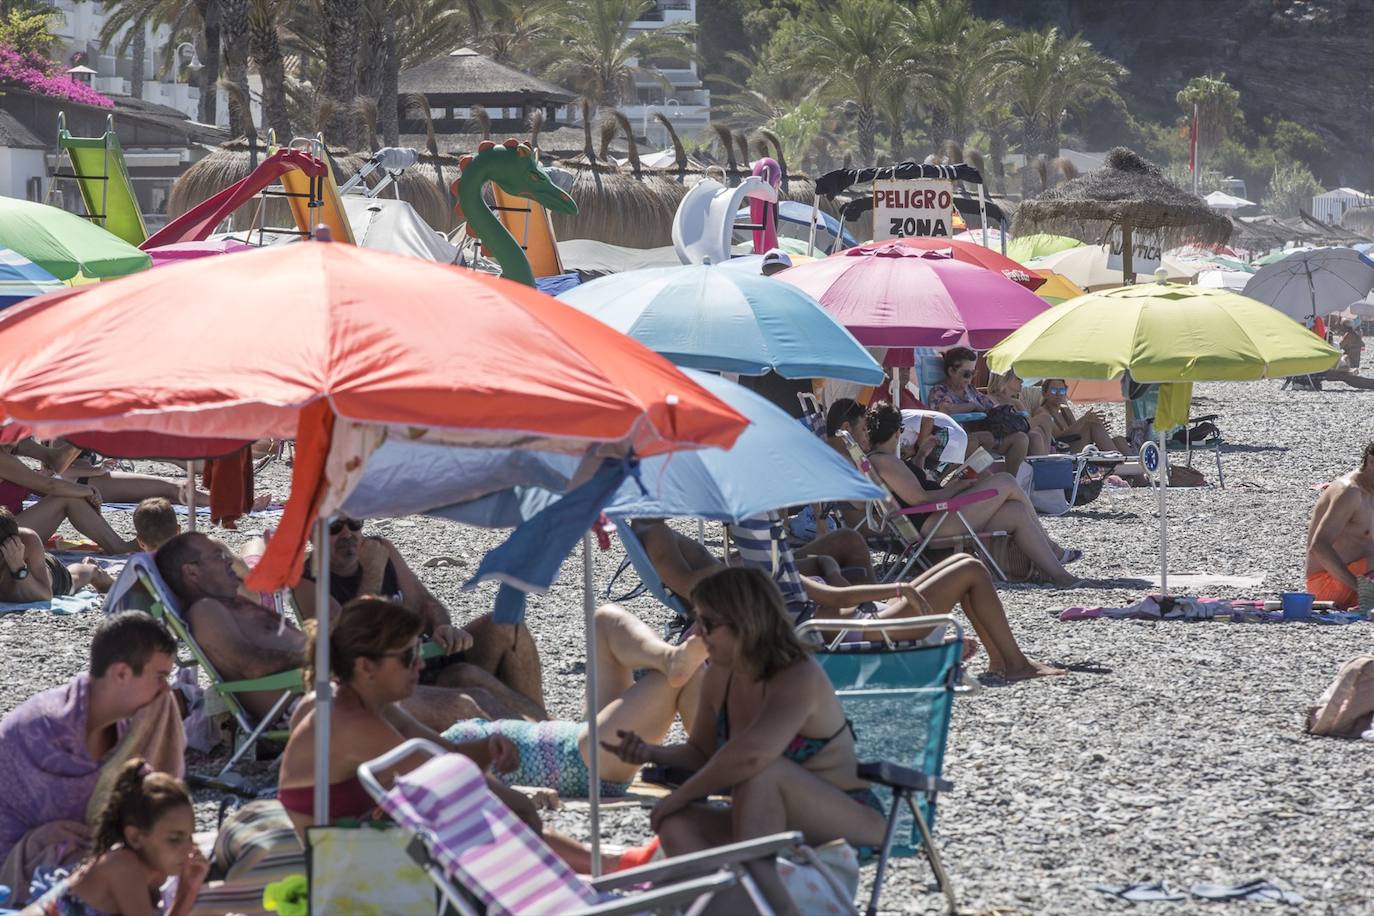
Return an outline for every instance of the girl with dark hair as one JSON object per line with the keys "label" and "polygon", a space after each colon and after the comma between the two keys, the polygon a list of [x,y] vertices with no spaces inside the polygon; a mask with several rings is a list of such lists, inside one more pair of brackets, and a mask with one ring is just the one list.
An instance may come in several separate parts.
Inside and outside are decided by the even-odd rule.
{"label": "girl with dark hair", "polygon": [[181,781],[165,773],[153,772],[142,758],[133,758],[122,767],[109,796],[94,825],[95,842],[91,857],[70,877],[58,883],[23,911],[23,916],[100,916],[107,913],[125,916],[151,916],[162,913],[160,889],[170,875],[178,876],[176,895],[167,916],[188,915],[210,866],[193,841],[194,813],[188,791]]}
{"label": "girl with dark hair", "polygon": [[[1062,548],[1053,542],[1043,527],[1028,497],[1010,474],[1000,473],[972,480],[960,479],[942,487],[932,480],[918,476],[898,455],[898,442],[902,421],[901,412],[886,402],[880,401],[871,406],[866,415],[860,445],[864,447],[871,464],[896,499],[906,507],[949,499],[962,493],[994,490],[996,497],[968,505],[961,511],[975,531],[1006,531],[1016,544],[1054,585],[1069,586],[1080,580],[1064,569],[1064,565],[1081,558],[1081,552]],[[940,535],[960,535],[965,533],[958,520],[949,515],[940,525]],[[934,519],[913,520],[924,535]]]}
{"label": "girl with dark hair", "polygon": [[[686,744],[660,746],[624,729],[602,746],[629,763],[651,763],[694,771],[694,775],[655,806],[650,823],[668,855],[679,855],[787,830],[799,830],[813,846],[839,838],[855,846],[879,846],[885,828],[881,806],[869,784],[858,778],[854,733],[828,678],[795,633],[778,588],[767,574],[755,568],[727,568],[699,581],[691,597],[709,658],[696,717]],[[770,901],[788,899],[773,868],[762,868],[755,874]],[[732,806],[707,808],[693,803],[728,789]]]}

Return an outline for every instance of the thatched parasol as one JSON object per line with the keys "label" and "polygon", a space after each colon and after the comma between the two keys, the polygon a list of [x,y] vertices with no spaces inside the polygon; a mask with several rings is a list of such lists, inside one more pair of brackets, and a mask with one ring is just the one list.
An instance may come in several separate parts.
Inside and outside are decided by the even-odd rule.
{"label": "thatched parasol", "polygon": [[1139,230],[1158,234],[1165,249],[1187,244],[1211,245],[1226,243],[1233,229],[1229,219],[1210,209],[1200,198],[1187,192],[1165,178],[1159,168],[1128,149],[1120,146],[1109,151],[1103,168],[1066,182],[1020,205],[1014,215],[1013,234],[1047,233],[1074,237],[1089,242],[1104,241],[1111,229],[1120,228],[1123,246],[1123,271],[1128,283],[1133,275],[1131,260],[1132,232]]}

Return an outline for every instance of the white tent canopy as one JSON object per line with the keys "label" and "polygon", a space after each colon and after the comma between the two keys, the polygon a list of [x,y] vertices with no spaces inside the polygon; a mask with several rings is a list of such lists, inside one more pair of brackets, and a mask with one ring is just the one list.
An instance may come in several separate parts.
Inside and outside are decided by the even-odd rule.
{"label": "white tent canopy", "polygon": [[1219,191],[1214,191],[1204,196],[1204,201],[1210,208],[1220,211],[1234,211],[1247,206],[1255,206],[1254,202]]}
{"label": "white tent canopy", "polygon": [[389,252],[452,265],[457,260],[458,249],[423,220],[407,201],[389,198],[368,198],[344,194],[342,200],[357,243],[360,247]]}

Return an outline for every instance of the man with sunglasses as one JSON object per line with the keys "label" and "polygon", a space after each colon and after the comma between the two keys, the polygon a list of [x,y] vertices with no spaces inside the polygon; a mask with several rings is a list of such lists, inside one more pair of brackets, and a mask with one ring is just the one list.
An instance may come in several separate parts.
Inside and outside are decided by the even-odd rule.
{"label": "man with sunglasses", "polygon": [[[425,635],[444,649],[445,657],[430,660],[421,674],[421,684],[464,689],[478,689],[494,698],[500,718],[545,719],[540,661],[532,636],[524,625],[497,625],[487,613],[461,627],[455,625],[448,609],[428,591],[397,550],[386,538],[363,535],[363,521],[339,515],[329,526],[330,588],[332,611],[358,596],[375,595],[390,599],[420,614],[425,622]],[[303,618],[315,617],[315,586],[309,561],[301,581],[292,592]]]}

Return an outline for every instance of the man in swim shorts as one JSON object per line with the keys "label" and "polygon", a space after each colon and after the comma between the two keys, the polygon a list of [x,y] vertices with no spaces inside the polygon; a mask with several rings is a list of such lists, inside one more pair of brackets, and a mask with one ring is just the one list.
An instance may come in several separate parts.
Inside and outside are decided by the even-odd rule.
{"label": "man in swim shorts", "polygon": [[1306,588],[1319,600],[1326,600],[1345,609],[1358,603],[1358,578],[1369,572],[1374,555],[1374,440],[1363,449],[1360,467],[1338,478],[1325,488],[1314,507],[1308,534],[1306,564]]}

